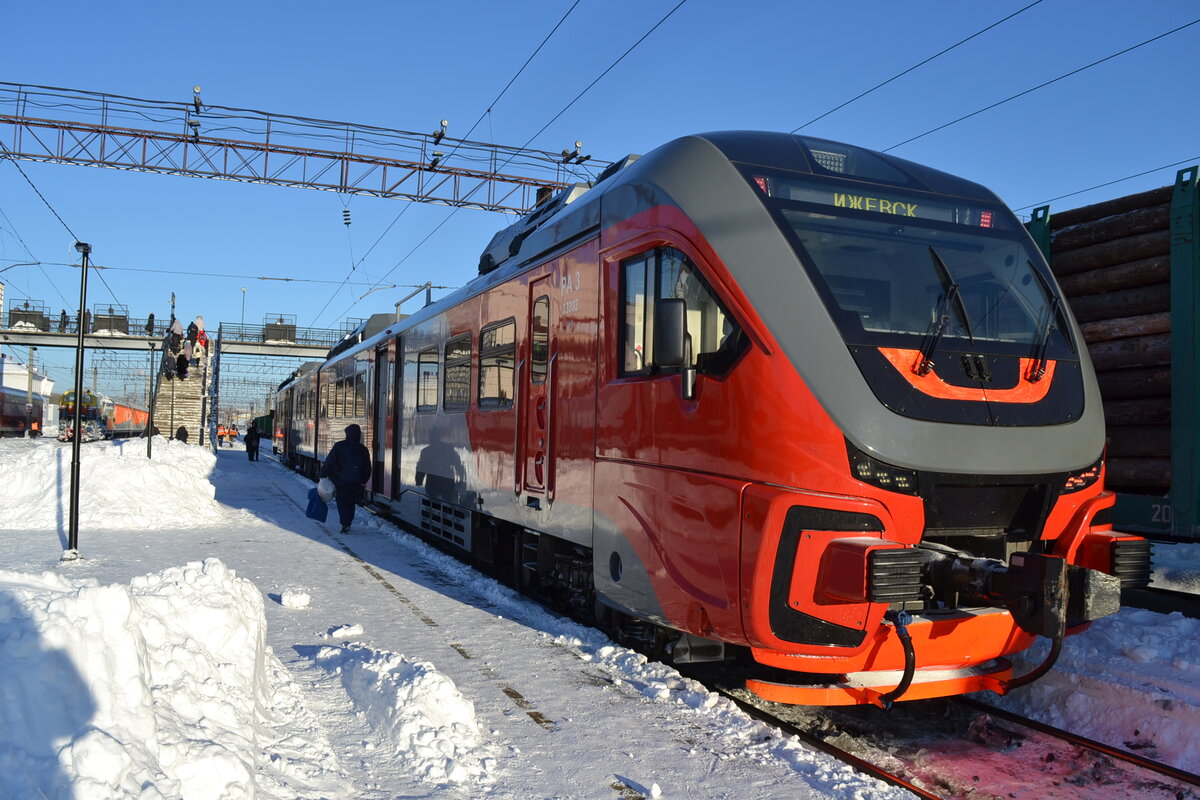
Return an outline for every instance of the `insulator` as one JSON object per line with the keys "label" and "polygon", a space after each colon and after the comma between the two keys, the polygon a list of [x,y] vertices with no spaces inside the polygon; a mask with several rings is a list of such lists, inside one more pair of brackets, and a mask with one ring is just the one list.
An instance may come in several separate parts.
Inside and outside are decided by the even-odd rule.
{"label": "insulator", "polygon": [[344,225],[351,225],[351,218],[349,209],[343,209],[342,213],[343,215]]}

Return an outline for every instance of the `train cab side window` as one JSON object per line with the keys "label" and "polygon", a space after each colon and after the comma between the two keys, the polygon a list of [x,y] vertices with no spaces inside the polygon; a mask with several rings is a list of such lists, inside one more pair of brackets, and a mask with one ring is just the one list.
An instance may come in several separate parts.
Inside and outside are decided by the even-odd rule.
{"label": "train cab side window", "polygon": [[470,383],[471,338],[469,333],[450,340],[446,343],[444,356],[443,407],[444,411],[465,411],[469,405]]}
{"label": "train cab side window", "polygon": [[515,322],[511,319],[485,327],[481,332],[480,339],[478,405],[481,410],[495,410],[511,408],[513,404],[515,377]]}
{"label": "train cab side window", "polygon": [[417,412],[433,412],[437,410],[438,404],[438,383],[440,363],[438,347],[419,352],[418,356],[417,393]]}
{"label": "train cab side window", "polygon": [[655,259],[654,252],[623,262],[621,266],[622,292],[622,334],[623,360],[621,372],[624,376],[649,372],[650,364],[646,361],[649,305],[646,300],[648,282],[654,278],[649,274],[650,266]]}
{"label": "train cab side window", "polygon": [[653,353],[647,354],[647,344],[653,341],[653,302],[646,301],[648,296],[658,299],[683,299],[686,305],[687,333],[690,344],[690,365],[695,367],[700,375],[724,375],[749,344],[740,327],[726,311],[688,257],[676,248],[662,247],[622,263],[623,320],[622,325],[623,375],[647,374],[655,370]]}
{"label": "train cab side window", "polygon": [[532,319],[531,368],[531,379],[533,384],[542,384],[546,381],[549,349],[550,310],[548,296],[543,295],[536,299],[533,306]]}

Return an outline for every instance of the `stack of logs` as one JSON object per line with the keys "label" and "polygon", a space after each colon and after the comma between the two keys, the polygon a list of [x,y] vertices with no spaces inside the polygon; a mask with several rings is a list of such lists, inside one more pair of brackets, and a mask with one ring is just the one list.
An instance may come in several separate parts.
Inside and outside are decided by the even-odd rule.
{"label": "stack of logs", "polygon": [[1142,494],[1165,494],[1170,482],[1171,411],[1170,406],[1171,355],[1170,332],[1170,207],[1172,187],[1166,187],[1052,215],[1050,219],[1052,241],[1050,263],[1084,335],[1097,375],[1104,403],[1108,435],[1107,483],[1110,488]]}

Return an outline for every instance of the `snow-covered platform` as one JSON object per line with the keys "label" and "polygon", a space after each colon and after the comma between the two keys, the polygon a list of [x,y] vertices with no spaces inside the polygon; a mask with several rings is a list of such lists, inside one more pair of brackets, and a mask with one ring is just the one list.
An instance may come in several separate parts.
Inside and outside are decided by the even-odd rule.
{"label": "snow-covered platform", "polygon": [[[251,464],[240,447],[216,453],[158,439],[148,462],[144,440],[84,447],[79,561],[63,564],[70,450],[48,440],[0,440],[0,686],[0,796],[246,798],[541,797],[872,798],[905,796],[774,732],[692,682],[543,609],[362,510],[350,535],[303,517],[309,483],[267,459]],[[1192,653],[1200,622],[1128,610],[1070,641],[1060,667],[1041,683],[1005,702],[1109,742],[1135,741],[1186,770],[1200,767],[1193,733],[1200,718],[1200,679]]]}

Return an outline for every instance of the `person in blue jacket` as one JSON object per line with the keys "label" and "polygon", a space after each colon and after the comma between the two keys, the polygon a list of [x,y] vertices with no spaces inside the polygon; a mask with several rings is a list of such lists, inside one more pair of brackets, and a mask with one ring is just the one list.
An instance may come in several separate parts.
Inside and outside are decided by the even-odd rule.
{"label": "person in blue jacket", "polygon": [[328,477],[333,483],[336,489],[336,502],[343,533],[349,531],[355,512],[355,507],[365,483],[370,479],[372,471],[371,457],[368,450],[362,443],[362,433],[359,425],[351,424],[345,428],[345,439],[334,444],[323,464],[320,473],[321,477]]}

